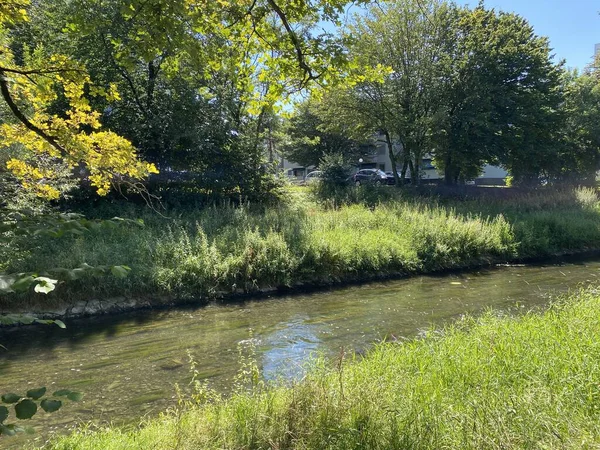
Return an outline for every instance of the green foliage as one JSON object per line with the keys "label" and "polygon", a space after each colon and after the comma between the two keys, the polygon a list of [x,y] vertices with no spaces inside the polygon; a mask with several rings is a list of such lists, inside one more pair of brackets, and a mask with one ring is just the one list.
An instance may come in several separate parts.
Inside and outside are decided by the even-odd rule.
{"label": "green foliage", "polygon": [[45,412],[50,413],[55,412],[62,407],[62,401],[58,400],[54,400],[44,399],[40,402],[40,406]]}
{"label": "green foliage", "polygon": [[47,388],[43,387],[38,389],[29,390],[26,395],[30,398],[34,400],[37,400],[43,396],[46,392],[46,389]]}
{"label": "green foliage", "polygon": [[[38,214],[32,211],[0,210],[0,244],[4,244],[0,250],[0,255],[9,255],[13,258],[21,249],[25,245],[45,245],[50,238],[61,238],[68,235],[80,236],[91,230],[105,230],[125,224],[138,227],[143,225],[142,221],[117,218],[102,220],[90,220],[79,214],[71,213],[46,213]],[[121,278],[126,276],[131,269],[126,265],[99,266],[93,267],[83,262],[79,267],[72,269],[49,267],[42,273],[37,272],[19,273],[0,273],[0,294],[4,294],[27,291],[33,286],[36,293],[47,294],[54,291],[59,280],[76,280],[85,276],[110,274]]]}
{"label": "green foliage", "polygon": [[[331,154],[342,154],[347,161],[357,161],[360,156],[365,156],[369,149],[368,145],[361,146],[358,140],[353,139],[351,130],[339,127],[334,131],[327,128],[329,124],[324,119],[325,111],[329,106],[325,100],[320,102],[315,99],[310,99],[297,105],[292,116],[287,123],[283,131],[285,137],[281,151],[288,160],[296,162],[306,167],[317,166],[321,169],[322,159]],[[362,142],[367,140],[363,137]]]}
{"label": "green foliage", "polygon": [[[347,1],[341,0],[282,2],[271,0],[226,2],[202,1],[194,5],[184,0],[133,0],[124,7],[122,0],[78,0],[71,2],[51,0],[32,3],[29,20],[12,31],[13,42],[19,53],[26,54],[31,43],[43,43],[44,48],[69,55],[88,70],[98,88],[121,93],[110,98],[98,97],[90,100],[97,109],[105,112],[101,118],[103,124],[128,138],[148,160],[156,163],[166,175],[153,180],[152,193],[181,196],[192,191],[217,197],[242,196],[254,201],[278,188],[272,167],[265,167],[265,150],[272,138],[271,131],[277,111],[294,94],[306,88],[315,80],[327,84],[338,78],[346,66],[346,56],[339,37],[332,33],[321,32],[320,25],[325,22],[337,27]],[[177,176],[169,177],[168,172],[197,174],[193,182],[177,187]],[[54,105],[61,112],[64,105],[60,98]]]}
{"label": "green foliage", "polygon": [[36,323],[45,325],[54,324],[61,328],[66,328],[65,324],[60,320],[40,319],[30,315],[20,314],[0,314],[0,325],[3,326],[24,325],[28,325]]}
{"label": "green foliage", "polygon": [[[38,405],[47,413],[57,412],[63,404],[61,400],[55,398],[65,396],[72,401],[80,401],[82,398],[82,394],[78,392],[67,390],[56,391],[52,396],[53,398],[44,397],[47,391],[46,386],[35,389],[28,390],[25,396],[13,393],[3,394],[0,398],[2,402],[13,406],[15,418],[20,421],[31,419],[38,411]],[[30,428],[11,423],[6,423],[10,416],[10,410],[5,406],[0,406],[0,435],[12,436],[18,432],[33,432]]]}
{"label": "green foliage", "polygon": [[387,67],[383,81],[365,79],[347,84],[345,89],[337,88],[327,98],[329,102],[329,118],[334,123],[344,121],[356,129],[364,129],[385,134],[388,145],[400,144],[402,148],[390,153],[393,172],[397,172],[395,164],[401,165],[402,177],[410,167],[413,184],[418,184],[419,178],[418,168],[425,153],[432,150],[432,137],[436,128],[435,120],[441,107],[441,85],[444,81],[440,67],[443,60],[447,23],[442,21],[443,12],[450,7],[442,2],[409,0],[401,2],[383,2],[370,7],[367,14],[357,17],[354,24],[346,31],[349,43],[349,51],[357,66]]}
{"label": "green foliage", "polygon": [[523,18],[513,13],[497,12],[481,5],[473,9],[463,8],[449,10],[444,20],[448,23],[446,41],[441,69],[445,75],[440,97],[442,108],[439,112],[436,135],[436,160],[439,168],[444,169],[447,182],[476,178],[484,163],[501,164],[509,170],[515,182],[521,183],[534,180],[555,167],[558,137],[556,133],[560,127],[559,105],[562,100],[560,85],[561,65],[552,62],[548,39],[536,35],[531,25]]}
{"label": "green foliage", "polygon": [[[297,200],[289,205],[278,204],[273,206],[247,205],[240,207],[225,205],[196,209],[166,211],[168,219],[132,205],[118,205],[119,209],[96,206],[92,211],[99,216],[111,217],[115,214],[144,218],[144,228],[116,227],[88,231],[84,236],[72,235],[50,240],[33,253],[23,247],[23,257],[9,260],[12,273],[25,273],[33,266],[77,266],[86,260],[91,267],[109,267],[108,261],[125,261],[131,269],[130,276],[98,278],[90,271],[44,296],[44,305],[64,306],[76,301],[114,297],[149,298],[157,302],[178,299],[205,299],[298,284],[322,284],[390,274],[411,274],[528,257],[540,257],[564,252],[600,248],[598,196],[593,190],[543,189],[529,192],[512,189],[469,189],[428,194],[390,188],[365,187],[350,187],[330,204],[318,204],[306,198],[306,191],[296,189]],[[40,301],[30,292],[21,294],[6,294],[1,297],[5,310],[19,310],[21,304],[38,305]]]}
{"label": "green foliage", "polygon": [[565,124],[561,131],[562,143],[556,168],[552,173],[554,179],[558,181],[566,181],[591,185],[595,185],[597,172],[600,168],[600,80],[594,72],[589,70],[579,75],[575,72],[566,72],[563,77],[563,88],[565,92],[565,100],[562,105],[561,111],[564,117]]}
{"label": "green foliage", "polygon": [[319,182],[309,186],[311,196],[318,204],[327,209],[336,209],[342,206],[346,206],[354,204],[360,204],[371,207],[374,207],[386,200],[390,200],[394,197],[392,192],[374,184],[366,183],[358,188],[354,187],[351,177],[353,170],[353,166],[350,161],[342,154],[327,154],[321,160],[319,168],[323,173],[322,177]]}
{"label": "green foliage", "polygon": [[350,162],[353,160],[343,153],[339,152],[337,153],[327,153],[320,159],[319,168],[322,172],[321,183],[332,186],[343,186],[348,185],[349,178],[352,172],[352,166]]}
{"label": "green foliage", "polygon": [[351,123],[353,128],[383,133],[388,148],[394,142],[402,146],[390,153],[394,173],[398,164],[403,177],[409,170],[413,185],[419,184],[419,167],[426,152],[435,156],[437,168],[443,171],[446,183],[451,184],[477,177],[485,163],[505,166],[518,183],[534,182],[556,169],[560,140],[560,130],[563,118],[559,110],[563,99],[560,81],[562,66],[553,64],[548,39],[537,36],[528,21],[513,13],[498,12],[481,4],[475,8],[461,7],[447,2],[410,0],[399,2],[382,2],[373,6],[347,30],[349,51],[358,66],[384,66],[389,69],[382,82],[366,79],[333,88],[328,94],[327,120],[331,123]]}

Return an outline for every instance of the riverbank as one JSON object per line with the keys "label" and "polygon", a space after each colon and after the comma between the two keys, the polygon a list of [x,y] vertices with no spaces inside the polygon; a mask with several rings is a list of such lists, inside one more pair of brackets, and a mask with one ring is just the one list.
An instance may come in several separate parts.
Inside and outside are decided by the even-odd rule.
{"label": "riverbank", "polygon": [[246,379],[232,396],[223,398],[198,383],[193,396],[186,404],[134,429],[106,428],[79,431],[67,437],[59,437],[47,447],[53,449],[135,449],[156,448],[169,449],[264,448],[295,449],[494,448],[594,448],[600,444],[600,388],[600,338],[597,332],[600,326],[600,293],[591,288],[559,301],[542,314],[530,313],[520,317],[486,315],[478,319],[466,318],[440,331],[432,331],[421,339],[377,345],[365,358],[343,355],[335,361],[318,360],[303,380],[292,385],[266,386],[254,377],[255,367],[250,361],[246,367]]}
{"label": "riverbank", "polygon": [[90,277],[59,284],[55,291],[46,296],[30,294],[0,297],[0,312],[34,312],[40,316],[57,317],[116,312],[139,308],[190,302],[201,303],[220,298],[232,298],[294,288],[328,286],[352,281],[411,275],[589,251],[600,248],[600,209],[597,194],[591,190],[542,190],[505,195],[511,191],[478,190],[479,197],[463,198],[400,194],[389,195],[390,189],[363,198],[358,204],[329,209],[310,200],[305,191],[292,191],[285,202],[273,207],[254,206],[236,207],[229,205],[199,209],[171,209],[164,217],[153,211],[128,204],[104,205],[85,211],[92,218],[112,217],[143,218],[146,226],[136,229],[127,226],[89,232],[84,235],[32,241],[11,257],[4,269],[9,272],[25,272],[45,267],[76,267],[84,263],[95,265],[126,264],[132,269],[128,278]]}

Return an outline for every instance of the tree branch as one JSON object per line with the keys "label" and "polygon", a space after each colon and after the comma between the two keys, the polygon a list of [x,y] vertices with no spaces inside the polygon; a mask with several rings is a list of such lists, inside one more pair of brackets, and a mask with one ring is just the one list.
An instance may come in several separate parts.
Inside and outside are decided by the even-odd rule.
{"label": "tree branch", "polygon": [[25,127],[34,132],[60,152],[63,157],[67,154],[66,149],[57,141],[55,137],[49,135],[30,121],[15,103],[11,96],[7,80],[5,77],[5,70],[0,68],[0,89],[2,96],[12,112],[18,120],[22,122],[25,126]]}
{"label": "tree branch", "polygon": [[0,67],[0,71],[7,73],[13,73],[22,75],[26,76],[31,75],[43,75],[59,73],[70,72],[76,72],[81,70],[71,68],[71,69],[56,68],[40,69],[21,70],[12,68]]}
{"label": "tree branch", "polygon": [[306,76],[305,82],[318,79],[322,74],[314,74],[313,70],[306,61],[304,53],[299,38],[291,27],[284,12],[274,0],[267,0],[268,3],[279,17],[295,49],[297,60],[301,69],[305,72]]}

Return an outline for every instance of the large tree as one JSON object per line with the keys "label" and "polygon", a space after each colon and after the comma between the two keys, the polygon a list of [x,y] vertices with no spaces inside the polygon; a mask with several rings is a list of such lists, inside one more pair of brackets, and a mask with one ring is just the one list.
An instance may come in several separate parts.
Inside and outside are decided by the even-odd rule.
{"label": "large tree", "polygon": [[362,139],[347,127],[341,126],[333,129],[324,117],[324,112],[328,110],[329,106],[327,102],[320,102],[314,99],[310,99],[297,105],[292,115],[286,123],[283,130],[282,153],[288,160],[296,162],[306,167],[311,166],[317,166],[324,156],[330,154],[340,154],[348,161],[357,161],[361,156],[365,156],[368,152],[369,147],[366,137]]}
{"label": "large tree", "polygon": [[[56,198],[60,192],[48,180],[55,178],[56,172],[45,167],[39,161],[60,160],[72,168],[83,164],[92,184],[100,194],[105,194],[113,183],[139,179],[156,170],[154,166],[138,160],[136,150],[130,141],[101,127],[100,113],[94,110],[89,101],[90,97],[102,97],[110,101],[120,96],[113,86],[99,87],[92,84],[86,68],[68,55],[58,53],[48,54],[41,45],[34,47],[19,46],[12,33],[13,29],[28,20],[26,0],[11,0],[0,3],[0,93],[3,100],[0,121],[0,146],[20,148],[20,157],[11,157],[6,163],[7,168],[20,179],[25,187],[46,198]],[[60,102],[62,106],[59,113],[53,108]]]}
{"label": "large tree", "polygon": [[[510,170],[516,181],[536,180],[557,159],[556,130],[560,121],[560,65],[553,64],[547,39],[535,35],[531,26],[519,15],[488,10],[482,5],[472,9],[434,0],[422,1],[392,1],[373,5],[366,16],[358,18],[351,31],[349,48],[358,65],[384,66],[388,71],[383,82],[364,80],[332,94],[337,111],[331,116],[354,122],[359,121],[374,131],[382,131],[394,167],[396,160],[402,164],[402,178],[409,167],[414,182],[418,182],[420,161],[426,152],[433,153],[438,167],[444,171],[446,182],[450,184],[477,176],[485,163],[501,164]],[[394,140],[401,144],[402,152],[395,153]]]}
{"label": "large tree", "polygon": [[558,108],[561,100],[560,85],[560,65],[553,64],[547,38],[537,36],[529,23],[517,14],[492,11],[481,5],[474,9],[464,8],[455,10],[445,52],[444,82],[440,101],[444,106],[437,128],[436,159],[439,166],[444,169],[446,182],[451,184],[462,178],[474,178],[484,163],[502,164],[510,171],[516,181],[535,179],[548,167],[546,163],[556,159],[556,141],[553,131],[557,129],[559,121]]}
{"label": "large tree", "polygon": [[[350,51],[358,66],[370,65],[374,67],[382,66],[388,69],[383,84],[375,80],[365,80],[355,84],[348,93],[352,98],[339,99],[338,105],[347,110],[346,117],[350,120],[362,120],[374,131],[383,132],[398,185],[403,181],[409,167],[413,183],[418,183],[422,157],[431,147],[431,136],[432,124],[439,108],[437,97],[440,91],[439,58],[444,43],[445,27],[444,18],[447,5],[436,0],[408,0],[402,1],[381,2],[371,7],[366,15],[358,17],[349,31]],[[395,166],[398,160],[402,163],[401,176],[399,177]],[[399,154],[394,149],[394,142],[399,142],[403,148]]]}
{"label": "large tree", "polygon": [[597,173],[600,168],[600,78],[591,66],[581,74],[574,71],[564,71],[563,82],[565,94],[561,110],[564,120],[564,124],[560,130],[562,136],[557,169],[553,174],[556,179],[573,182],[595,184]]}

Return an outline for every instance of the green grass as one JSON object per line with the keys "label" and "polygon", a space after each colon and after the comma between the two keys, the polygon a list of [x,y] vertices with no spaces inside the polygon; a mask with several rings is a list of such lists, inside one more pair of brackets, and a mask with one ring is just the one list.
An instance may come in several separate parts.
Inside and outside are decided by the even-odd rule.
{"label": "green grass", "polygon": [[411,341],[378,345],[363,359],[347,358],[343,363],[318,361],[303,380],[292,385],[266,386],[259,382],[249,390],[240,389],[227,399],[209,394],[199,386],[196,393],[197,400],[132,429],[110,428],[75,432],[69,436],[57,438],[47,446],[53,450],[115,449],[344,449],[583,449],[600,448],[600,293],[587,289],[557,303],[542,314],[529,313],[520,317],[499,317],[491,313],[477,319],[467,318],[445,329]]}
{"label": "green grass", "polygon": [[0,298],[0,305],[4,310],[33,308],[40,303],[51,305],[92,298],[127,297],[165,300],[211,298],[223,295],[300,284],[324,284],[380,276],[421,273],[533,257],[600,248],[600,209],[597,194],[592,190],[542,190],[523,193],[506,189],[497,191],[477,189],[481,196],[474,198],[437,197],[407,194],[391,189],[355,191],[357,204],[328,209],[309,199],[305,192],[296,189],[278,206],[223,206],[199,209],[169,210],[163,218],[152,210],[122,203],[95,207],[85,211],[89,217],[142,217],[146,225],[142,229],[126,226],[58,239],[46,239],[25,243],[21,252],[8,254],[7,272],[23,272],[55,267],[74,268],[83,263],[94,265],[126,264],[133,268],[127,279],[89,278],[61,285],[49,296],[17,295]]}

